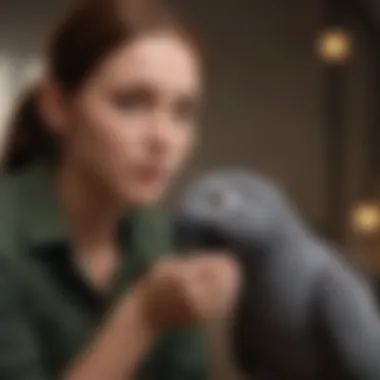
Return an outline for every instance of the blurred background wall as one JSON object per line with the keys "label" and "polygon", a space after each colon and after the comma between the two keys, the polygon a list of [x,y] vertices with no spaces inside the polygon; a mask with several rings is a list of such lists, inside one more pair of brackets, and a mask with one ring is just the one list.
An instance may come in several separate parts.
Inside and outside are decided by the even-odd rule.
{"label": "blurred background wall", "polygon": [[[202,170],[224,166],[241,166],[264,173],[283,185],[294,202],[313,226],[345,243],[351,242],[346,230],[350,209],[361,200],[374,197],[379,168],[377,151],[379,123],[379,74],[378,45],[379,19],[372,4],[352,1],[290,0],[178,0],[172,2],[195,26],[206,47],[209,68],[209,85],[203,121],[204,140],[191,168],[183,179],[183,185]],[[46,35],[65,6],[67,0],[1,0],[0,11],[0,146],[4,146],[6,135],[5,121],[15,98],[35,75]],[[333,26],[348,31],[335,45],[335,51],[347,47],[348,58],[337,64],[327,63],[316,51],[316,45],[326,27]]]}

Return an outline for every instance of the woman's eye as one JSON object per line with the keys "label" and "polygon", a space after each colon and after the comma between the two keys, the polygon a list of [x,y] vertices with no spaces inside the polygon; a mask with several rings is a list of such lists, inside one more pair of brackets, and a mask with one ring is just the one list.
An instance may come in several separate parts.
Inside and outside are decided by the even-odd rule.
{"label": "woman's eye", "polygon": [[145,89],[139,88],[141,89],[133,89],[117,92],[113,97],[113,101],[117,108],[128,111],[132,111],[147,108],[152,106],[154,102],[154,95],[150,92]]}

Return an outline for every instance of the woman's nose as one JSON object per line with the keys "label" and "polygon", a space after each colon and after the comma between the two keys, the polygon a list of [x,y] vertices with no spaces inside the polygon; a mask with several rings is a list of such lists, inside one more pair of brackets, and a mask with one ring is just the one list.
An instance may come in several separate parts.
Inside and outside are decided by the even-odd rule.
{"label": "woman's nose", "polygon": [[170,116],[166,114],[160,114],[156,115],[149,128],[149,144],[152,150],[157,153],[157,152],[162,153],[169,149],[172,144],[174,136],[174,125],[173,121]]}

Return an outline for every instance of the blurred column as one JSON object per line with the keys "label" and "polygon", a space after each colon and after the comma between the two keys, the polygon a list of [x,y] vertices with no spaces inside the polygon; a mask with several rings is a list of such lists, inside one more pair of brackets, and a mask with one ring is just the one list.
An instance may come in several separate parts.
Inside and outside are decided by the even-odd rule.
{"label": "blurred column", "polygon": [[324,5],[324,27],[317,43],[319,57],[324,65],[323,101],[324,109],[325,144],[325,166],[326,180],[325,195],[327,214],[327,231],[331,239],[340,243],[344,243],[346,218],[345,185],[345,159],[346,145],[345,106],[345,94],[346,74],[345,65],[351,53],[351,41],[350,36],[343,23],[345,11],[344,0],[325,0]]}
{"label": "blurred column", "polygon": [[379,35],[375,41],[373,46],[372,65],[371,70],[373,77],[373,92],[374,94],[372,108],[373,110],[371,124],[368,137],[368,145],[369,149],[368,156],[368,191],[370,196],[380,200],[380,29],[379,31]]}
{"label": "blurred column", "polygon": [[[366,181],[362,201],[353,208],[351,218],[351,225],[357,260],[379,279],[380,277],[380,178],[380,75],[380,66],[379,35],[374,38],[372,50],[372,58],[369,69],[371,73],[373,98],[372,96],[370,127],[368,128],[367,157],[367,164]],[[378,289],[380,288],[379,282]]]}
{"label": "blurred column", "polygon": [[366,157],[365,166],[365,175],[361,197],[356,204],[352,206],[350,217],[350,228],[353,251],[356,259],[379,279],[380,277],[380,188],[379,184],[380,178],[380,86],[380,26],[376,18],[370,8],[358,0],[350,0],[348,3],[352,15],[354,15],[357,22],[357,26],[361,33],[365,36],[369,51],[367,65],[366,69],[368,73],[369,83],[369,91],[371,95],[368,98],[369,122],[367,126],[367,140],[364,148]]}

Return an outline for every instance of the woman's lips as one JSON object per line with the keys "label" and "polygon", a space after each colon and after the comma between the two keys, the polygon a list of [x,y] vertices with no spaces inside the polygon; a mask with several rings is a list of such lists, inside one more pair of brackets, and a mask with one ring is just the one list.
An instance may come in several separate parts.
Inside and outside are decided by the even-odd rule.
{"label": "woman's lips", "polygon": [[136,168],[136,176],[138,180],[144,183],[149,184],[158,184],[162,182],[166,181],[169,175],[169,171],[158,165],[142,165]]}

